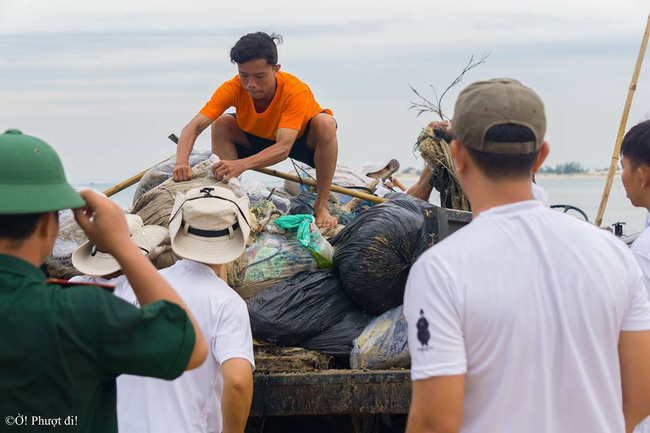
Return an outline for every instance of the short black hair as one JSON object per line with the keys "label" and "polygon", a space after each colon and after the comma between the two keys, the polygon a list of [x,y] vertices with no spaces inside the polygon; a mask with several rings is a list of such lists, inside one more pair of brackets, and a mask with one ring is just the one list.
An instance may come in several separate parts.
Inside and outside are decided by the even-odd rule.
{"label": "short black hair", "polygon": [[[489,178],[493,180],[508,179],[516,179],[530,176],[539,151],[524,155],[518,154],[508,154],[481,152],[470,148],[466,146],[467,151],[472,159],[483,173]],[[509,123],[507,124],[495,125],[486,132],[485,141],[504,143],[515,143],[535,141],[535,135],[529,128],[518,124]]]}
{"label": "short black hair", "polygon": [[270,65],[276,66],[278,62],[277,44],[281,44],[283,40],[281,35],[273,33],[270,35],[264,32],[257,32],[247,34],[239,39],[230,52],[230,58],[232,63],[240,64],[259,59],[264,59]]}
{"label": "short black hair", "polygon": [[645,164],[650,166],[650,120],[646,120],[632,127],[625,135],[622,143],[620,152],[622,156],[630,161],[633,167],[636,167],[641,164]]}
{"label": "short black hair", "polygon": [[13,244],[19,244],[23,241],[31,236],[35,231],[40,218],[46,214],[42,213],[35,213],[31,214],[0,214],[0,239],[8,240]]}

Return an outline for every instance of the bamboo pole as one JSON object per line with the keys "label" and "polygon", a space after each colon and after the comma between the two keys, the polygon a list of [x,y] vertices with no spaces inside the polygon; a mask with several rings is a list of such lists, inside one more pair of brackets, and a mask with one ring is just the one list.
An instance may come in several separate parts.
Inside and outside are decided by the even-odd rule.
{"label": "bamboo pole", "polygon": [[[153,166],[133,176],[104,191],[104,194],[109,197],[123,190],[140,181],[142,177],[146,174],[147,171],[154,167]],[[171,156],[155,165],[157,165],[168,160],[168,159],[175,155],[171,155]]]}
{"label": "bamboo pole", "polygon": [[649,14],[643,38],[630,86],[628,90],[627,98],[624,108],[622,117],[617,136],[614,150],[604,191],[602,196],[595,223],[596,226],[601,226],[605,210],[611,190],[616,167],[618,163],[621,146],[633,98],[635,92],[649,37],[650,29],[650,14]]}

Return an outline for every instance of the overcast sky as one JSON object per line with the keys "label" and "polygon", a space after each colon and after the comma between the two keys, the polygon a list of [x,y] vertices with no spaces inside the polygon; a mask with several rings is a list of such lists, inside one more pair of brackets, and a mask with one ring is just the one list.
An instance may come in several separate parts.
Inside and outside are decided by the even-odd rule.
{"label": "overcast sky", "polygon": [[[113,0],[106,2],[71,0],[0,0],[0,129],[17,128],[46,140],[59,151],[71,182],[118,182],[175,152],[166,136],[179,131],[199,110],[221,82],[234,76],[237,68],[229,62],[228,49],[245,33],[261,30],[283,34],[285,42],[279,48],[281,68],[308,83],[322,107],[332,108],[339,123],[340,162],[359,163],[397,157],[404,167],[423,165],[412,150],[416,137],[433,115],[417,117],[408,107],[414,99],[409,84],[432,98],[428,85],[444,90],[471,57],[490,53],[487,63],[468,73],[461,86],[449,93],[442,105],[450,118],[458,92],[473,81],[501,76],[515,77],[535,90],[546,103],[551,164],[576,160],[590,167],[608,167],[625,99],[650,7],[648,0],[547,0],[538,2],[511,0],[437,2],[404,0],[338,1],[319,2],[290,0],[232,2],[148,0]],[[645,61],[627,128],[650,116],[650,65]],[[196,143],[199,149],[209,149],[208,133]]]}

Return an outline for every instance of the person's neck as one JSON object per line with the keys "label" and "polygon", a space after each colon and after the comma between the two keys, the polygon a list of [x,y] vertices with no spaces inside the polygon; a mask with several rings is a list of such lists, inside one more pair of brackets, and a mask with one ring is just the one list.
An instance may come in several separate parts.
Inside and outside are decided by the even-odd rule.
{"label": "person's neck", "polygon": [[643,203],[638,207],[642,207],[645,208],[649,213],[650,211],[650,191],[646,191],[644,194],[643,199]]}
{"label": "person's neck", "polygon": [[268,95],[266,95],[262,98],[253,101],[256,112],[260,113],[265,111],[270,105],[274,98],[277,91],[277,78],[276,76],[275,84],[272,92]]}
{"label": "person's neck", "polygon": [[40,267],[42,265],[41,256],[38,250],[31,245],[28,241],[23,242],[23,244],[16,248],[12,245],[11,241],[4,240],[0,240],[0,254],[11,256],[28,262],[36,267]]}
{"label": "person's neck", "polygon": [[482,212],[494,207],[501,206],[534,199],[532,188],[532,179],[510,180],[493,180],[484,178],[472,183],[470,187],[466,189],[466,194],[470,202],[473,216],[475,218]]}

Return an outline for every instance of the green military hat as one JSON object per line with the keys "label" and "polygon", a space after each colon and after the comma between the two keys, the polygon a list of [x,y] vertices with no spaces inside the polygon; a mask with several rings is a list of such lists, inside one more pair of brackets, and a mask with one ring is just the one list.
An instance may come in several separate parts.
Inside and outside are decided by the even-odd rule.
{"label": "green military hat", "polygon": [[58,210],[79,208],[85,205],[84,201],[71,185],[67,182],[61,162],[55,150],[48,144],[34,137],[22,134],[19,130],[11,129],[0,135],[0,214],[16,214],[41,213]]}

